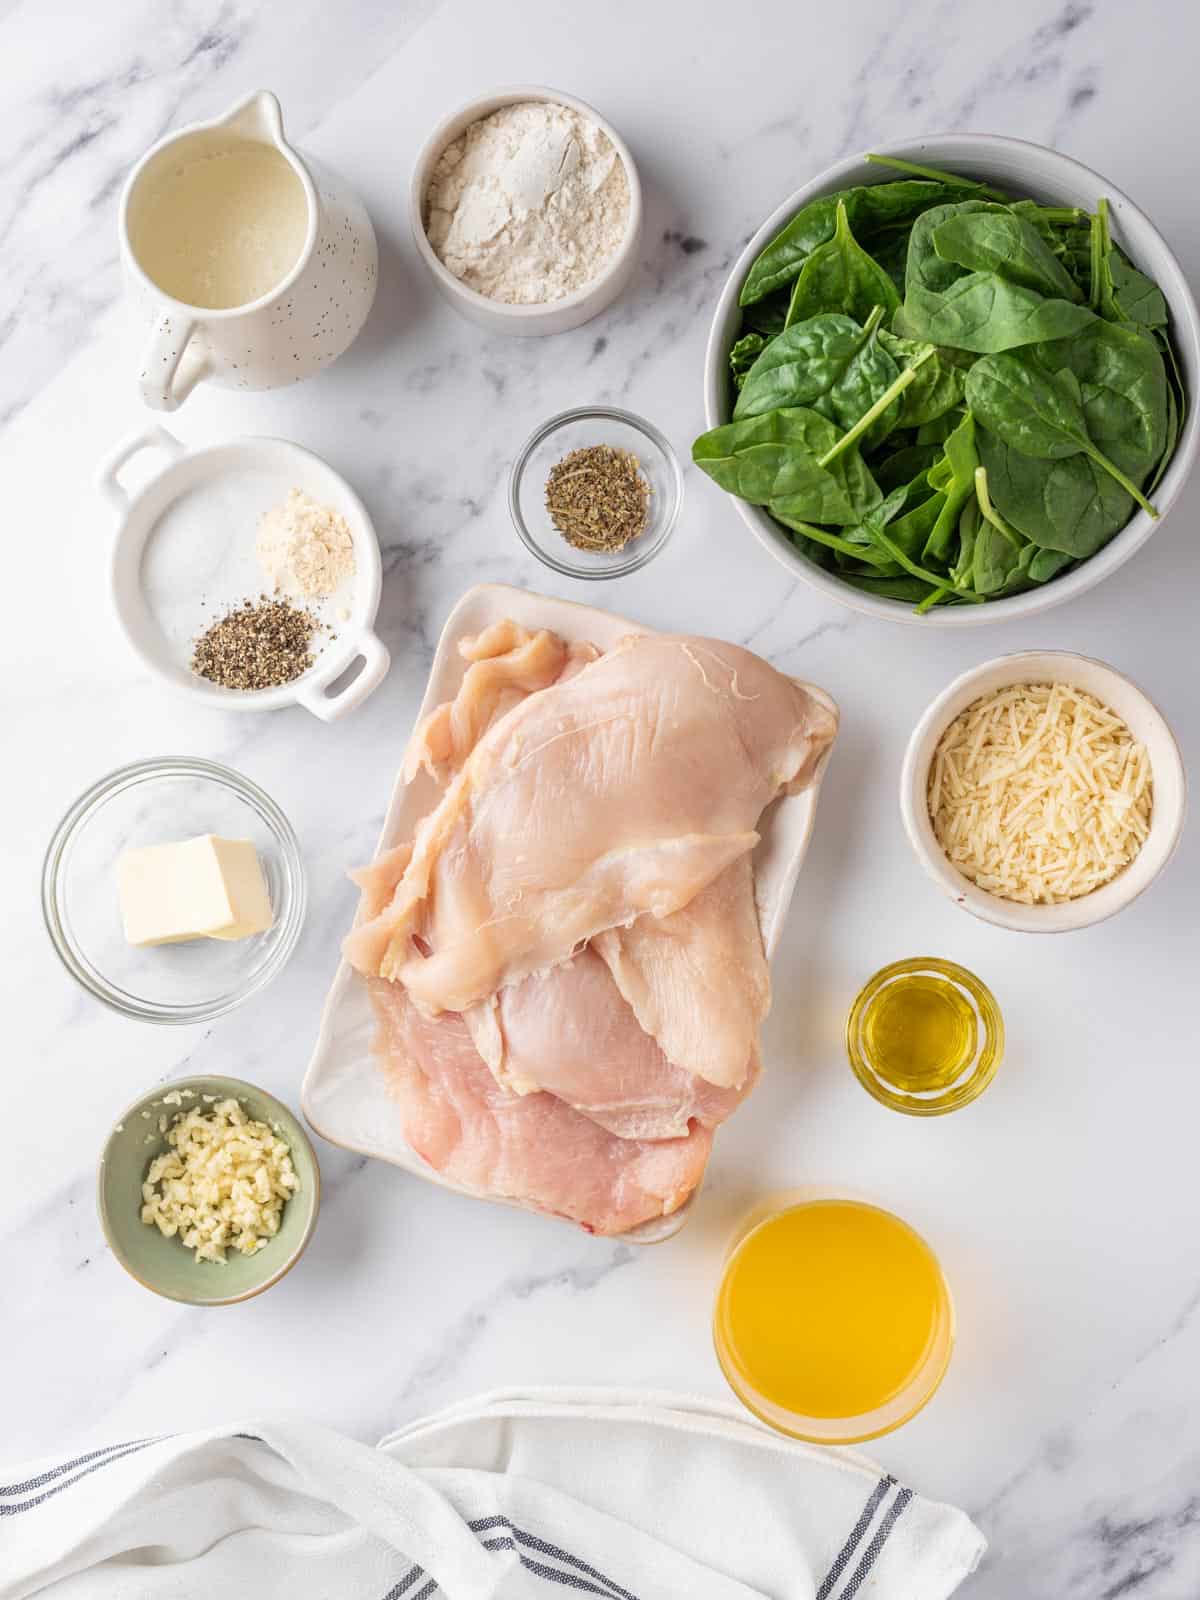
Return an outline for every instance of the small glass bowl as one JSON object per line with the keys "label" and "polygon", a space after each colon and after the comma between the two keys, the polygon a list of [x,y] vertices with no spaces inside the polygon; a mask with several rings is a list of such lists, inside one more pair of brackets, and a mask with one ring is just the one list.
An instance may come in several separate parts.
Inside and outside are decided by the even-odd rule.
{"label": "small glass bowl", "polygon": [[[846,1023],[846,1044],[850,1064],[860,1083],[876,1100],[890,1108],[910,1115],[933,1116],[947,1113],[973,1102],[991,1083],[1004,1051],[1004,1024],[997,1002],[987,987],[967,969],[942,958],[917,957],[895,962],[877,972],[858,993]],[[907,1091],[882,1076],[872,1056],[871,1025],[889,988],[901,979],[918,975],[948,982],[970,1010],[970,1024],[961,1062],[952,1075],[923,1088],[914,1082]]]}
{"label": "small glass bowl", "polygon": [[[589,581],[617,578],[641,569],[663,549],[675,527],[682,501],[683,488],[681,471],[675,452],[666,437],[649,422],[621,409],[598,406],[574,408],[551,418],[536,430],[515,459],[509,481],[509,505],[514,525],[522,542],[544,565],[565,576]],[[645,530],[618,552],[594,552],[574,549],[555,527],[545,505],[545,488],[551,469],[572,450],[602,445],[628,450],[636,457],[651,490]]]}
{"label": "small glass bowl", "polygon": [[[203,1023],[231,1011],[267,984],[285,965],[297,942],[305,915],[306,889],[298,842],[292,827],[273,800],[249,780],[229,768],[198,758],[159,758],[131,764],[98,781],[73,804],[52,836],[43,867],[42,898],[44,920],[57,952],[69,972],[92,996],[129,1018],[165,1024]],[[134,947],[125,940],[119,911],[116,860],[124,848],[185,839],[205,833],[253,840],[263,867],[276,920],[267,932],[241,940],[202,939],[153,947]]]}

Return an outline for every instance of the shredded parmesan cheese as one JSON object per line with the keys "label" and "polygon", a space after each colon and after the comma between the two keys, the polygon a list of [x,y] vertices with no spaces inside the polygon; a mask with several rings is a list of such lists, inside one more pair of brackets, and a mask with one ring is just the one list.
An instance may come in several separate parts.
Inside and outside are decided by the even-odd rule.
{"label": "shredded parmesan cheese", "polygon": [[1063,683],[1013,685],[976,700],[947,727],[935,751],[928,779],[928,808],[935,835],[952,864],[978,887],[998,897],[1030,905],[1063,903],[1088,894],[1111,880],[1131,863],[1148,835],[1152,804],[1152,778],[1148,754],[1119,717],[1094,697]]}
{"label": "shredded parmesan cheese", "polygon": [[[161,1118],[169,1149],[152,1160],[142,1187],[142,1222],[157,1227],[164,1236],[177,1237],[202,1260],[225,1262],[229,1248],[246,1255],[257,1253],[278,1231],[283,1207],[299,1185],[287,1144],[266,1123],[250,1119],[237,1099],[227,1098],[205,1111],[195,1108],[178,1112],[169,1126]],[[178,1092],[164,1095],[164,1103],[181,1104]]]}

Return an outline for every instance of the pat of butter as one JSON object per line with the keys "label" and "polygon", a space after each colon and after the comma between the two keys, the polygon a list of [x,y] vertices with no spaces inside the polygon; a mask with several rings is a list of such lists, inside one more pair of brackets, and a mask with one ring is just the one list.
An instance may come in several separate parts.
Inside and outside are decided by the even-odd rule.
{"label": "pat of butter", "polygon": [[267,930],[274,920],[266,882],[253,842],[205,835],[185,841],[130,849],[122,852],[117,865],[120,904],[125,936],[129,944],[141,946],[184,941],[202,937],[236,940]]}

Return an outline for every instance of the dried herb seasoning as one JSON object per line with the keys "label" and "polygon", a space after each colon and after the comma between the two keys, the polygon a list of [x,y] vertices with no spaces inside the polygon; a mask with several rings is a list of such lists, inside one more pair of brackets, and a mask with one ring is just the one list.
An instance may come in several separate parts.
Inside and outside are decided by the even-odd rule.
{"label": "dried herb seasoning", "polygon": [[237,690],[258,690],[281,686],[299,678],[313,663],[312,638],[322,625],[310,611],[294,606],[285,600],[263,596],[257,602],[248,600],[208,627],[194,642],[191,669],[195,674],[221,686]]}
{"label": "dried herb seasoning", "polygon": [[573,450],[553,467],[546,482],[545,505],[555,527],[572,548],[599,552],[617,552],[646,529],[651,489],[633,452],[607,445],[599,445]]}

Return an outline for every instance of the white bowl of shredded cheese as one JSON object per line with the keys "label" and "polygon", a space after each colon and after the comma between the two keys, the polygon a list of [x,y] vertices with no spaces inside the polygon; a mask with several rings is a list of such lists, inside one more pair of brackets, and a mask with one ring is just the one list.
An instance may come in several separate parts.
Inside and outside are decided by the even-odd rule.
{"label": "white bowl of shredded cheese", "polygon": [[1124,908],[1146,889],[1170,859],[1181,833],[1186,809],[1186,779],[1178,745],[1164,717],[1142,690],[1108,664],[1066,652],[1030,651],[994,658],[960,676],[928,706],[910,740],[901,774],[900,801],[906,831],[923,868],[956,904],[994,925],[1026,932],[1062,932],[1096,924]]}

